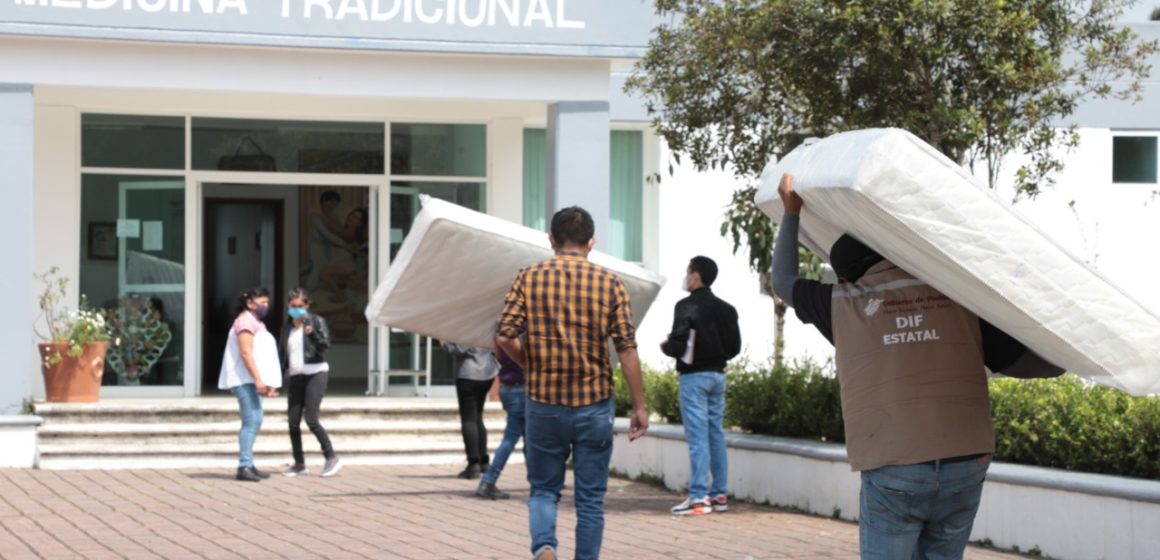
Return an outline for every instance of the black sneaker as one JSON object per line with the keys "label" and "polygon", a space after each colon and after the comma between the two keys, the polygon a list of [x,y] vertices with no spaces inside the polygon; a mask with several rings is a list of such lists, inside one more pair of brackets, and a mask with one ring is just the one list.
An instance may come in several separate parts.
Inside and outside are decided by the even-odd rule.
{"label": "black sneaker", "polygon": [[492,483],[481,481],[475,493],[477,497],[494,500],[505,500],[510,498],[509,494],[500,490]]}
{"label": "black sneaker", "polygon": [[252,470],[252,467],[240,467],[237,469],[236,480],[243,481],[249,481],[258,482],[262,480],[260,476]]}
{"label": "black sneaker", "polygon": [[481,474],[480,468],[478,464],[469,464],[465,469],[458,474],[458,478],[472,480],[480,478]]}
{"label": "black sneaker", "polygon": [[271,478],[269,474],[258,470],[256,467],[252,466],[248,468],[251,472],[261,479],[266,479]]}

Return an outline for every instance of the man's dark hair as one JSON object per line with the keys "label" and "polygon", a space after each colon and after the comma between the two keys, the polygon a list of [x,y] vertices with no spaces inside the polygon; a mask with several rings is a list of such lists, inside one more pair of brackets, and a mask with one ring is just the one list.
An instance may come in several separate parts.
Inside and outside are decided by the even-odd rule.
{"label": "man's dark hair", "polygon": [[571,206],[557,211],[552,218],[550,232],[555,241],[559,245],[569,244],[584,247],[594,236],[594,223],[590,213],[578,206]]}
{"label": "man's dark hair", "polygon": [[341,196],[335,191],[326,191],[321,194],[320,199],[320,204],[325,202],[329,200],[333,200],[336,204],[341,202]]}
{"label": "man's dark hair", "polygon": [[711,259],[704,256],[694,256],[689,263],[689,269],[698,274],[703,284],[708,287],[712,285],[718,274],[718,265]]}

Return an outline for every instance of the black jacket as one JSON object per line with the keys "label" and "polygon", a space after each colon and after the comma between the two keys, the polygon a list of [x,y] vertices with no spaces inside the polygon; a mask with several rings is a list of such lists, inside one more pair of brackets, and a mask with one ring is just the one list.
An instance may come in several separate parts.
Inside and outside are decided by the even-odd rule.
{"label": "black jacket", "polygon": [[[325,320],[320,315],[310,314],[304,318],[303,327],[310,324],[314,331],[309,334],[303,333],[303,351],[304,363],[309,364],[323,363],[325,359],[325,354],[331,345],[329,329]],[[293,320],[287,320],[282,328],[279,344],[282,368],[285,372],[289,366],[289,361],[287,341],[293,329]]]}
{"label": "black jacket", "polygon": [[[681,373],[710,371],[723,372],[728,361],[740,353],[741,343],[737,313],[734,307],[714,295],[709,288],[703,287],[696,290],[676,304],[672,331],[662,346],[662,352],[676,359],[676,369]],[[696,331],[693,350],[693,363],[688,365],[679,358],[685,354],[690,328]]]}

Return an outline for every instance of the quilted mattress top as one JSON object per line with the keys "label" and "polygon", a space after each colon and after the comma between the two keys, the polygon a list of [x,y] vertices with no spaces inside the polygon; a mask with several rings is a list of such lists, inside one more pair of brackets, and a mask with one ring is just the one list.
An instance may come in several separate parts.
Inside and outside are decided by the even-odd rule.
{"label": "quilted mattress top", "polygon": [[[507,293],[520,269],[550,258],[553,254],[545,233],[422,195],[422,209],[415,219],[384,279],[374,292],[364,313],[371,324],[400,328],[423,335],[477,347],[492,349],[496,325]],[[639,325],[664,283],[664,278],[637,265],[595,251],[589,254],[589,260],[619,274],[631,297],[635,324]]]}
{"label": "quilted mattress top", "polygon": [[795,188],[806,203],[801,216],[800,242],[828,261],[828,248],[844,233],[852,234],[888,259],[1024,343],[1045,359],[1080,375],[1136,395],[1160,393],[1160,317],[1047,236],[964,169],[915,136],[900,129],[871,129],[842,133],[797,148],[780,161],[766,167],[754,202],[777,223],[783,212],[776,188],[783,172],[795,175]]}

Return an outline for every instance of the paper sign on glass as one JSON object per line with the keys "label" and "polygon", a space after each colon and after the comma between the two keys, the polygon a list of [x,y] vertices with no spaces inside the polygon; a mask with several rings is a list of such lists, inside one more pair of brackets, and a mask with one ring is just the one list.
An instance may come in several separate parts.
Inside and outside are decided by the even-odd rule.
{"label": "paper sign on glass", "polygon": [[138,238],[141,234],[141,221],[134,219],[117,219],[117,236],[120,238]]}
{"label": "paper sign on glass", "polygon": [[163,250],[163,222],[159,221],[147,221],[142,224],[143,232],[142,249],[146,251],[159,251]]}

